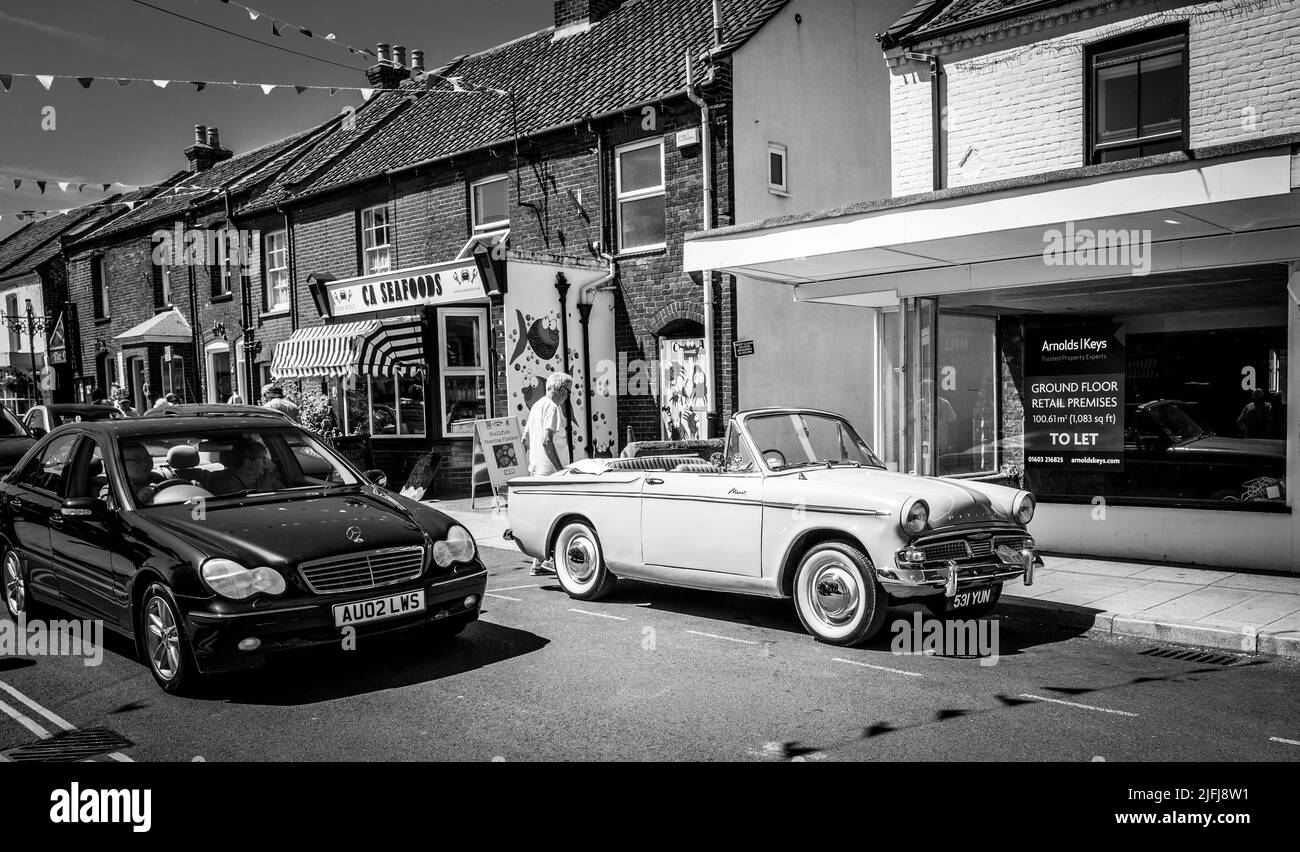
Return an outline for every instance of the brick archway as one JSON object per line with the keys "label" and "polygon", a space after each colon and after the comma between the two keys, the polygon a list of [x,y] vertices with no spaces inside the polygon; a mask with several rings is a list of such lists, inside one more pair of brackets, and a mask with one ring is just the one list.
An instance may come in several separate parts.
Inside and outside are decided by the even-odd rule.
{"label": "brick archway", "polygon": [[702,327],[704,323],[704,314],[700,305],[689,301],[677,300],[666,304],[652,315],[649,324],[652,333],[659,335],[666,327],[675,322],[684,320],[696,322]]}

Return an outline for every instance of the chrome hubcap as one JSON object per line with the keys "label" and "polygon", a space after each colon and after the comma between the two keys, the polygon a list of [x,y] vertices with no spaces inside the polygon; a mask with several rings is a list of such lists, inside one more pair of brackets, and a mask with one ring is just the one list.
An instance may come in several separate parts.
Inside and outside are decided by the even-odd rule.
{"label": "chrome hubcap", "polygon": [[7,604],[11,613],[16,616],[25,612],[25,585],[18,560],[15,554],[10,553],[5,560],[4,574],[5,592]]}
{"label": "chrome hubcap", "polygon": [[805,583],[806,599],[814,615],[828,625],[840,627],[852,621],[858,613],[861,601],[861,589],[853,571],[843,559],[833,554],[827,554],[817,558],[808,568]]}
{"label": "chrome hubcap", "polygon": [[178,629],[171,609],[162,597],[152,597],[146,608],[146,648],[151,665],[161,678],[170,681],[178,675],[180,666],[180,651]]}
{"label": "chrome hubcap", "polygon": [[597,562],[597,553],[594,541],[582,533],[578,533],[568,540],[564,548],[563,559],[563,565],[566,572],[574,581],[581,584],[589,581],[595,573]]}

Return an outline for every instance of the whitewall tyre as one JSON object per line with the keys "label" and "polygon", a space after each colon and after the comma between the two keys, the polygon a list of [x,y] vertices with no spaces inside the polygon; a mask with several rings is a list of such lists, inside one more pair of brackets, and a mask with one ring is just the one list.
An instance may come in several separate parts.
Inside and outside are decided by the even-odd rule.
{"label": "whitewall tyre", "polygon": [[609,570],[603,558],[603,552],[594,529],[586,521],[571,521],[564,526],[556,537],[554,551],[554,564],[558,580],[565,592],[573,598],[581,600],[597,600],[609,594],[616,584],[616,578]]}
{"label": "whitewall tyre", "polygon": [[195,663],[179,610],[169,589],[161,583],[154,583],[146,591],[142,599],[139,619],[140,643],[146,663],[158,684],[167,692],[173,694],[184,694],[191,690],[201,679]]}
{"label": "whitewall tyre", "polygon": [[884,625],[889,599],[877,581],[869,559],[859,548],[846,543],[833,541],[815,545],[801,559],[794,578],[794,600],[796,612],[805,629],[819,641],[834,645],[849,646],[863,643],[874,637]]}

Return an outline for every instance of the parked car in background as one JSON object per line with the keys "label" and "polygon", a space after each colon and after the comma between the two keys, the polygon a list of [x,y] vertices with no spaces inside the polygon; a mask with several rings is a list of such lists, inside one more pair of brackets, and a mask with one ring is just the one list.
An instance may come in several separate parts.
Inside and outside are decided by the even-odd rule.
{"label": "parked car in background", "polygon": [[244,404],[206,403],[185,403],[176,405],[156,406],[142,413],[141,417],[225,416],[266,416],[288,421],[287,417],[280,412],[260,406]]}
{"label": "parked car in background", "polygon": [[619,577],[713,590],[791,599],[803,626],[818,639],[838,646],[866,642],[882,628],[888,606],[903,601],[923,603],[939,614],[980,614],[994,608],[1004,582],[1022,577],[1029,586],[1038,560],[1027,526],[1034,514],[1035,497],[1027,491],[977,482],[889,472],[846,420],[832,413],[798,408],[774,408],[739,413],[730,420],[723,453],[710,463],[688,455],[580,461],[554,476],[517,478],[509,482],[509,535],[527,556],[553,559],[561,586],[574,599],[596,599],[610,593]]}
{"label": "parked car in background", "polygon": [[36,442],[26,427],[8,408],[0,406],[0,476],[8,472],[26,453]]}
{"label": "parked car in background", "polygon": [[[218,417],[203,416],[81,421],[46,435],[0,483],[0,528],[6,608],[16,620],[36,604],[52,604],[84,618],[102,619],[107,628],[131,638],[159,685],[168,692],[185,692],[206,674],[256,667],[270,654],[338,642],[351,631],[358,637],[427,626],[426,638],[452,636],[478,617],[487,575],[470,532],[433,508],[384,490],[310,433],[280,417]],[[298,461],[304,448],[328,466],[321,476],[308,473]]]}
{"label": "parked car in background", "polygon": [[39,437],[65,423],[123,418],[124,414],[114,406],[76,403],[39,405],[28,410],[23,419],[24,424],[35,439]]}

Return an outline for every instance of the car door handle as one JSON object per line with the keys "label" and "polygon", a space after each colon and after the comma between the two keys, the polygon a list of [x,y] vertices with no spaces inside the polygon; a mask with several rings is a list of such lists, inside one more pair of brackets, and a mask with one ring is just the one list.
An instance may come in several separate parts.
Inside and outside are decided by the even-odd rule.
{"label": "car door handle", "polygon": [[648,477],[645,482],[650,485],[660,485],[664,483],[663,479],[652,477]]}

